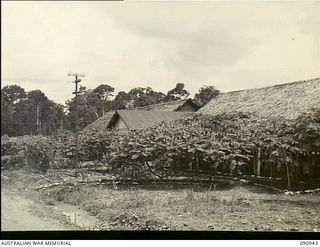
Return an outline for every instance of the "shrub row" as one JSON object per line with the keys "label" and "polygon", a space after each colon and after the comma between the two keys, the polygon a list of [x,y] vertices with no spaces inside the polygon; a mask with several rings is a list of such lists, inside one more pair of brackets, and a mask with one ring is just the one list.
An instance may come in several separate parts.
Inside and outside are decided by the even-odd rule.
{"label": "shrub row", "polygon": [[[172,122],[164,122],[144,130],[110,130],[100,131],[96,130],[80,133],[79,138],[79,161],[100,161],[112,167],[113,172],[126,176],[154,176],[162,178],[181,172],[195,171],[196,173],[205,172],[212,175],[219,171],[236,174],[244,173],[251,162],[256,162],[259,158],[263,166],[275,162],[279,167],[283,165],[291,167],[297,165],[297,156],[302,147],[319,153],[320,127],[320,113],[319,109],[302,116],[294,121],[279,119],[260,119],[255,116],[241,113],[212,116],[198,114]],[[32,136],[27,136],[16,138],[10,138],[0,145],[5,167],[12,163],[24,162],[28,168],[46,171],[50,164],[56,168],[71,167],[75,152],[75,135],[70,132],[61,132],[52,137]],[[11,160],[8,157],[19,155]]]}

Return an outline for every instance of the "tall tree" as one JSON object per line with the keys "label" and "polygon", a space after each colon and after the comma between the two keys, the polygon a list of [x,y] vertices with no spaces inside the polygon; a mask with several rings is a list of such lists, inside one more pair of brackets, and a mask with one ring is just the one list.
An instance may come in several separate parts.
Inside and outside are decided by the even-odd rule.
{"label": "tall tree", "polygon": [[168,92],[166,96],[165,101],[172,101],[186,98],[191,94],[186,90],[184,88],[184,83],[177,83],[175,88],[169,91]]}
{"label": "tall tree", "polygon": [[77,103],[78,112],[78,120],[79,128],[81,129],[98,118],[99,117],[97,112],[95,108],[94,107],[90,105],[91,101],[88,102],[88,98],[91,90],[86,90],[81,92],[82,93],[77,96],[77,101],[76,103],[75,98],[71,98],[73,99],[67,101],[66,103],[68,111],[68,120],[70,129],[74,131],[75,130],[76,116],[76,105]]}
{"label": "tall tree", "polygon": [[204,86],[200,88],[198,93],[194,96],[194,102],[198,104],[201,107],[205,105],[212,99],[217,96],[220,92],[220,91],[213,86]]}
{"label": "tall tree", "polygon": [[138,107],[150,105],[159,103],[164,101],[165,97],[165,96],[163,93],[154,91],[152,88],[148,87],[144,88],[140,87],[138,87],[129,91],[129,95],[134,102],[134,107]]}
{"label": "tall tree", "polygon": [[114,108],[115,110],[126,109],[128,106],[129,102],[132,100],[129,94],[124,91],[119,91],[114,100]]}
{"label": "tall tree", "polygon": [[18,135],[29,134],[39,134],[50,135],[60,127],[61,127],[61,120],[63,121],[64,116],[63,107],[48,99],[46,95],[42,91],[38,90],[33,90],[27,93],[27,98],[17,103],[17,110],[14,115],[15,119],[19,119],[19,124],[22,128],[19,129],[16,134]]}
{"label": "tall tree", "polygon": [[22,99],[26,98],[27,95],[26,94],[25,89],[24,89],[17,85],[8,85],[10,86],[5,86],[1,91],[1,97],[6,98],[4,99],[11,103],[16,103]]}
{"label": "tall tree", "polygon": [[144,88],[142,87],[138,87],[132,89],[127,93],[123,91],[120,91],[115,98],[114,103],[115,110],[116,109],[131,109],[137,107],[145,106],[155,104],[162,102],[166,101],[165,100],[166,95],[160,92],[155,92],[152,88],[148,87]]}
{"label": "tall tree", "polygon": [[114,88],[106,84],[102,84],[96,88],[92,91],[98,98],[101,102],[102,108],[102,114],[103,116],[107,108],[107,111],[111,109],[113,105],[112,105],[111,101],[111,97],[113,97],[114,89]]}
{"label": "tall tree", "polygon": [[[92,90],[81,87],[79,88],[80,93],[77,98],[78,118],[79,128],[81,129],[98,118],[102,116],[104,112],[113,109],[114,102],[110,100],[113,95],[114,88],[105,84],[103,84]],[[68,111],[68,119],[69,125],[71,130],[75,130],[75,113],[76,105],[75,98],[67,101],[66,103]]]}
{"label": "tall tree", "polygon": [[14,114],[16,111],[17,105],[20,101],[25,99],[27,95],[26,94],[25,90],[19,86],[15,85],[9,85],[11,86],[6,86],[2,89],[1,90],[1,134],[7,134],[10,136],[14,136],[16,131],[15,127],[13,124],[18,122],[18,119],[14,119]]}
{"label": "tall tree", "polygon": [[2,115],[1,124],[1,133],[13,136],[35,134],[41,134],[48,135],[52,133],[63,124],[63,119],[65,116],[63,106],[59,105],[48,99],[44,93],[39,90],[34,90],[26,93],[24,89],[16,85],[4,87],[1,91],[1,106],[2,110],[1,115]]}

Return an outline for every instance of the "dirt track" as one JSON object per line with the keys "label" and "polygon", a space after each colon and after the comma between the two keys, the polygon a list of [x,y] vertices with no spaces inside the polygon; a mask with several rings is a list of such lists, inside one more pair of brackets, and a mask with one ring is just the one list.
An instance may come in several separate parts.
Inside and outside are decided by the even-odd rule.
{"label": "dirt track", "polygon": [[33,201],[25,198],[19,195],[16,191],[6,189],[1,191],[1,227],[2,231],[26,231],[49,230],[72,230],[76,228],[67,224],[64,224],[58,221],[51,218],[46,218],[38,215],[39,211],[39,206]]}

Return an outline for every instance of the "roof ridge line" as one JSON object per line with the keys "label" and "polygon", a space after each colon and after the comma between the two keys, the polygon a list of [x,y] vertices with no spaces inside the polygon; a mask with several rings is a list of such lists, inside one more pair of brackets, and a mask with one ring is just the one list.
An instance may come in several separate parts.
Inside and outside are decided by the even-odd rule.
{"label": "roof ridge line", "polygon": [[320,79],[320,77],[315,77],[317,78],[302,80],[296,81],[279,84],[276,84],[268,86],[256,88],[250,88],[237,90],[233,91],[221,92],[221,94],[224,94],[233,93],[247,91],[256,90],[260,90],[274,87],[281,86],[286,86],[286,85],[302,83],[315,81]]}

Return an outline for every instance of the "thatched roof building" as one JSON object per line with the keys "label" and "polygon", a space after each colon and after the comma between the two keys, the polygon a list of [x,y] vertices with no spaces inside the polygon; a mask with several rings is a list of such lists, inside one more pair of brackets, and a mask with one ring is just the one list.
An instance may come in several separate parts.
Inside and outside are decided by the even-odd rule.
{"label": "thatched roof building", "polygon": [[108,128],[119,129],[128,129],[133,130],[144,129],[156,124],[163,122],[167,122],[176,120],[180,119],[184,116],[191,114],[190,112],[182,112],[160,111],[155,111],[133,110],[118,110],[113,116],[109,123]]}
{"label": "thatched roof building", "polygon": [[86,126],[82,131],[83,132],[88,132],[92,130],[106,130],[109,123],[112,117],[115,113],[115,111],[111,111],[106,113],[95,121]]}
{"label": "thatched roof building", "polygon": [[288,119],[294,119],[313,108],[320,107],[320,78],[310,80],[300,81],[256,89],[252,89],[222,93],[221,93],[198,111],[199,113],[215,115],[225,113],[239,112],[248,113],[252,113],[264,118],[275,117],[282,117]]}
{"label": "thatched roof building", "polygon": [[194,103],[192,99],[188,98],[190,99],[183,99],[167,102],[150,105],[142,107],[137,107],[136,109],[140,110],[153,111],[177,111],[184,112],[182,111],[191,112],[196,112],[200,107],[196,104]]}
{"label": "thatched roof building", "polygon": [[[139,110],[140,113],[146,116],[150,120],[144,120],[149,122],[145,124],[149,127],[151,122],[156,122],[158,123],[160,119],[164,119],[163,121],[169,120],[180,115],[176,114],[157,113],[158,111],[173,112],[196,112],[200,107],[191,100],[193,99],[180,99],[182,100],[177,100],[169,102],[161,103],[137,108],[133,110],[133,111]],[[117,112],[123,112],[122,111],[111,111],[106,113],[95,121],[91,123],[82,130],[82,132],[87,132],[93,130],[106,130],[113,116],[117,114]],[[150,114],[146,114],[142,113],[144,111],[154,111],[155,113]],[[132,110],[122,110],[125,112],[132,111]],[[129,113],[128,116],[132,116]]]}

